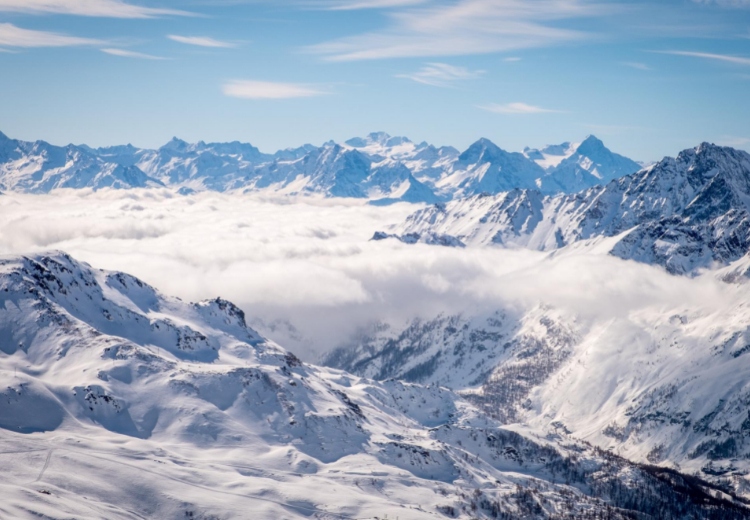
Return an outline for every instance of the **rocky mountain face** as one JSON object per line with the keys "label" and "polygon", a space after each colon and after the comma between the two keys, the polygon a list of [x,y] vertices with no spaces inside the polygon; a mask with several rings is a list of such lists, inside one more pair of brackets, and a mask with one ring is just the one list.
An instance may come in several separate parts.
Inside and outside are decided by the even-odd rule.
{"label": "rocky mountain face", "polygon": [[481,193],[498,193],[516,188],[541,190],[552,193],[574,191],[595,185],[636,170],[628,160],[611,152],[596,138],[590,137],[566,153],[552,168],[549,157],[558,147],[548,147],[540,151],[527,151],[523,154],[506,152],[487,139],[480,139],[462,153],[451,147],[440,147],[378,132],[340,144],[329,142],[319,147],[307,145],[266,155],[247,143],[189,143],[175,138],[157,150],[142,149],[127,145],[94,149],[84,145],[57,147],[42,141],[32,143],[10,139],[0,133],[0,189],[38,193],[44,193],[56,188],[121,188],[163,186],[175,187],[186,193],[202,190],[244,190],[294,194],[317,193],[327,196],[367,198],[381,205],[396,202],[433,203]]}
{"label": "rocky mountain face", "polygon": [[728,264],[738,260],[750,251],[750,155],[743,151],[704,143],[695,148],[683,151],[675,158],[666,158],[648,168],[579,193],[546,196],[536,190],[513,190],[493,196],[484,194],[433,206],[414,213],[395,233],[435,233],[452,236],[466,244],[502,244],[544,250],[554,250],[573,243],[605,237],[616,237],[610,251],[615,256],[663,266],[672,273],[692,273],[701,268]]}
{"label": "rocky mountain face", "polygon": [[[138,279],[122,273],[97,270],[62,253],[0,259],[0,420],[2,515],[15,518],[50,516],[125,518],[232,518],[252,513],[263,518],[517,518],[746,518],[749,510],[725,488],[668,469],[637,465],[569,437],[563,430],[542,437],[529,430],[507,428],[446,388],[391,381],[380,383],[335,370],[308,365],[247,327],[244,312],[222,298],[191,304],[165,296]],[[513,329],[498,315],[497,333],[508,334]],[[611,429],[624,436],[628,426],[621,424]],[[709,428],[719,412],[704,421]],[[439,326],[455,327],[448,319]]]}
{"label": "rocky mountain face", "polygon": [[327,355],[322,363],[377,379],[394,379],[449,387],[503,424],[524,424],[539,432],[563,432],[635,461],[677,469],[730,485],[739,492],[747,493],[750,452],[750,420],[746,404],[750,401],[750,385],[746,374],[750,373],[750,301],[744,296],[734,305],[721,306],[711,303],[670,308],[646,302],[641,309],[619,317],[593,320],[546,305],[520,311],[516,308],[414,320],[401,328],[380,324],[362,332]]}

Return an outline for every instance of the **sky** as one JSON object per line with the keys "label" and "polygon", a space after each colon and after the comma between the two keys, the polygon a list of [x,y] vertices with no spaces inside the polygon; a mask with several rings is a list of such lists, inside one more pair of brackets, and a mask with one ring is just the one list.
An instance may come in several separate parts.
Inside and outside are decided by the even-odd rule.
{"label": "sky", "polygon": [[750,149],[750,0],[667,0],[656,2],[589,0],[143,0],[0,0],[0,130],[12,138],[100,146],[129,143],[143,147],[159,147],[174,136],[190,141],[244,141],[270,152],[286,147],[335,141],[379,131],[463,149],[482,136],[509,150],[577,140],[595,133],[613,150],[638,160],[657,160],[704,141]]}

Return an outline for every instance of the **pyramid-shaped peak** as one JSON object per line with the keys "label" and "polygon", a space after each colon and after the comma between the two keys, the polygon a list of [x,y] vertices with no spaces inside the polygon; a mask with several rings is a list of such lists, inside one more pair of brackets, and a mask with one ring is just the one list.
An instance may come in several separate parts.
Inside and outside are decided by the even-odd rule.
{"label": "pyramid-shaped peak", "polygon": [[185,140],[180,139],[175,136],[167,143],[160,148],[163,150],[182,151],[186,149],[189,145]]}
{"label": "pyramid-shaped peak", "polygon": [[595,153],[600,151],[608,150],[602,141],[592,134],[586,137],[579,145],[577,149],[578,153],[583,155],[587,155],[590,153]]}
{"label": "pyramid-shaped peak", "polygon": [[500,149],[494,142],[487,138],[482,137],[470,145],[469,149]]}
{"label": "pyramid-shaped peak", "polygon": [[467,151],[472,150],[496,150],[494,149],[501,150],[494,142],[487,138],[483,137],[471,144]]}
{"label": "pyramid-shaped peak", "polygon": [[481,160],[487,160],[491,161],[497,154],[505,153],[501,149],[490,140],[486,138],[480,138],[475,142],[465,151],[459,156],[459,161],[472,164],[480,161]]}

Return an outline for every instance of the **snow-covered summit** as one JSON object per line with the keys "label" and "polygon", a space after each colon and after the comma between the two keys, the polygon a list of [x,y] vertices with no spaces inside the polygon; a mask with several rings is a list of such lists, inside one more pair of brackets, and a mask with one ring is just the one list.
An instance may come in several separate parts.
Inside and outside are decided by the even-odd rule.
{"label": "snow-covered summit", "polygon": [[382,131],[378,132],[373,132],[364,137],[356,137],[345,141],[345,144],[354,148],[366,149],[368,151],[382,150],[399,146],[410,145],[415,145],[408,138],[401,136],[397,136],[393,137],[387,133]]}
{"label": "snow-covered summit", "polygon": [[539,180],[538,187],[546,193],[567,192],[577,192],[635,172],[642,168],[638,163],[609,150],[602,141],[593,135],[589,135],[581,143],[574,143],[566,142],[559,145],[550,145],[540,150],[526,148],[523,155],[532,160],[545,170],[546,175]]}
{"label": "snow-covered summit", "polygon": [[537,182],[544,174],[542,168],[522,154],[515,152],[507,152],[488,139],[482,138],[472,144],[469,148],[459,155],[449,174],[436,183],[443,190],[452,191],[459,197],[468,196],[483,193],[499,193],[517,188],[526,189],[532,189],[537,186]]}

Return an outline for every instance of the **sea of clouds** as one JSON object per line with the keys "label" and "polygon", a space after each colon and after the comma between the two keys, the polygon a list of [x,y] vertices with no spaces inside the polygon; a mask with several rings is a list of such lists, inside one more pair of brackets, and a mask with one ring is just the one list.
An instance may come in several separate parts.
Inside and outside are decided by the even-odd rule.
{"label": "sea of clouds", "polygon": [[699,309],[717,313],[748,300],[739,286],[722,283],[711,273],[694,278],[671,276],[660,269],[606,255],[606,244],[553,253],[490,247],[458,249],[420,244],[408,246],[395,240],[369,241],[374,232],[398,223],[419,207],[407,203],[375,208],[360,200],[282,197],[278,198],[208,192],[182,196],[168,190],[60,190],[48,195],[0,194],[0,254],[9,255],[60,249],[93,266],[132,273],[165,293],[193,301],[218,296],[234,301],[246,311],[249,321],[261,331],[307,359],[316,359],[318,355],[348,339],[358,329],[379,321],[399,326],[416,317],[430,318],[440,313],[483,312],[502,307],[520,311],[540,303],[572,309],[583,319],[604,320],[652,310],[660,313]]}

